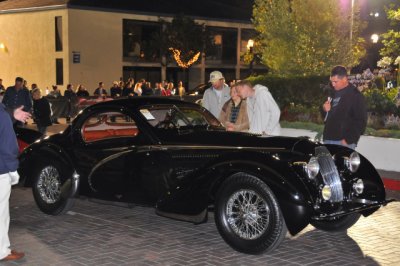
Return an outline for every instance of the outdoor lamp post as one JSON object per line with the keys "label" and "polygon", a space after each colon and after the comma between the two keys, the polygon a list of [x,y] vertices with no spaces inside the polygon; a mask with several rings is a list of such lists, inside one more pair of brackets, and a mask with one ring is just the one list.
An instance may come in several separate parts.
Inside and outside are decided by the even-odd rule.
{"label": "outdoor lamp post", "polygon": [[372,34],[371,37],[372,43],[376,44],[379,40],[379,35],[377,34]]}
{"label": "outdoor lamp post", "polygon": [[351,14],[350,29],[350,45],[352,45],[353,32],[351,31],[353,31],[354,15],[354,1],[356,0],[351,0]]}
{"label": "outdoor lamp post", "polygon": [[254,42],[254,41],[255,40],[249,39],[247,44],[247,48],[251,54],[253,52]]}
{"label": "outdoor lamp post", "polygon": [[251,60],[249,64],[249,71],[250,73],[248,74],[252,75],[253,73],[254,53],[253,55],[254,40],[250,39],[249,38],[247,45],[247,50],[249,51],[251,58]]}

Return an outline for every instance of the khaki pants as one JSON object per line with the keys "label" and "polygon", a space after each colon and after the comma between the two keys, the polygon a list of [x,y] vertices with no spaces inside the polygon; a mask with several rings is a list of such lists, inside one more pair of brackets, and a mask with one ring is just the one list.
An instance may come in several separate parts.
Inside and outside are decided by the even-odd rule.
{"label": "khaki pants", "polygon": [[9,201],[11,190],[11,185],[18,183],[19,177],[17,171],[0,175],[0,260],[11,254],[9,237],[8,235],[10,219],[9,205]]}

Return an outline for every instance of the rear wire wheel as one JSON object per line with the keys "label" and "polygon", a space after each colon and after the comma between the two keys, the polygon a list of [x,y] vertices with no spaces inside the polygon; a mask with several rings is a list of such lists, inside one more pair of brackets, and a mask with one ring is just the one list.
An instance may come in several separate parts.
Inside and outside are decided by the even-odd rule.
{"label": "rear wire wheel", "polygon": [[63,196],[62,190],[68,179],[65,175],[66,171],[63,172],[63,167],[59,162],[48,160],[44,160],[38,164],[34,172],[32,188],[34,198],[36,203],[41,211],[47,214],[53,215],[57,215],[62,214],[68,211],[73,205],[75,199],[71,197],[67,197]]}

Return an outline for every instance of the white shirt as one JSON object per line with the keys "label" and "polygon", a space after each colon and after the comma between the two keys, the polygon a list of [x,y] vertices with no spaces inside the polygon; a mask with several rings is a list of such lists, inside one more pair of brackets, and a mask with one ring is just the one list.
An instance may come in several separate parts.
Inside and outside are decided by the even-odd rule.
{"label": "white shirt", "polygon": [[280,115],[280,110],[278,106],[272,96],[267,87],[260,85],[254,86],[255,94],[251,97],[247,97],[247,109],[249,118],[250,126],[249,132],[258,134],[271,135],[280,135],[281,128],[279,123]]}
{"label": "white shirt", "polygon": [[217,118],[218,118],[221,112],[224,103],[230,99],[230,89],[228,85],[224,84],[223,88],[220,90],[216,90],[216,89],[212,87],[206,90],[203,96],[202,104],[204,108],[205,108],[209,111]]}

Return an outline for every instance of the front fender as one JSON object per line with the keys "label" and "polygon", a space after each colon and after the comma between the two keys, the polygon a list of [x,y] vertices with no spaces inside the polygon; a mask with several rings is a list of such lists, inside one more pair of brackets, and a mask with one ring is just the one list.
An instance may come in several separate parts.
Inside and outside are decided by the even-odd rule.
{"label": "front fender", "polygon": [[[280,209],[282,213],[289,231],[294,236],[308,225],[312,214],[312,200],[310,199],[310,195],[305,186],[287,163],[282,162],[282,163],[269,164],[254,162],[233,161],[221,167],[227,169],[226,166],[229,166],[230,177],[231,173],[244,172],[260,179],[268,185],[275,195],[279,203]],[[213,190],[216,192],[221,183],[215,183]]]}
{"label": "front fender", "polygon": [[224,180],[235,173],[242,172],[255,176],[265,182],[271,189],[277,198],[288,228],[291,234],[296,234],[309,224],[312,211],[312,203],[307,189],[300,179],[287,162],[274,160],[271,156],[265,154],[252,161],[246,161],[237,157],[222,161],[221,160],[184,178],[180,184],[171,190],[157,202],[157,210],[168,213],[172,213],[190,215],[195,215],[200,213],[214,202],[216,193]]}

